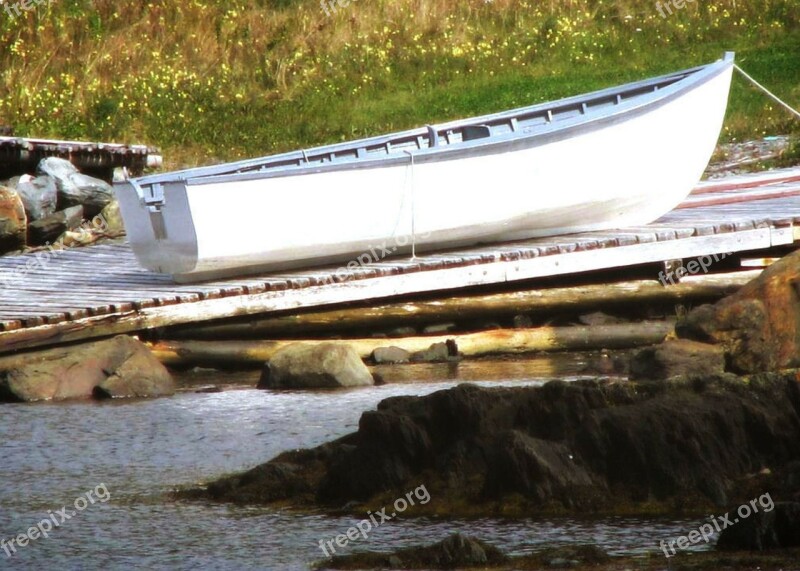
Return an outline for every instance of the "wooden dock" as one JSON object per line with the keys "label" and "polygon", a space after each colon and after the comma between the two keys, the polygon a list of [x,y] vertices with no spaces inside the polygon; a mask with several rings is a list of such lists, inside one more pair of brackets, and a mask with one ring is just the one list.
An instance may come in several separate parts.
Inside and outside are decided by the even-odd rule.
{"label": "wooden dock", "polygon": [[134,175],[141,174],[145,168],[156,168],[161,166],[162,158],[157,148],[140,145],[130,145],[107,143],[25,138],[9,136],[0,136],[0,179],[8,178],[27,172],[34,172],[40,161],[48,157],[57,157],[71,161],[82,173],[95,175],[110,181],[115,167],[125,167]]}
{"label": "wooden dock", "polygon": [[193,284],[175,284],[170,277],[140,269],[128,244],[118,243],[0,258],[0,353],[174,325],[447,290],[625,267],[724,253],[758,252],[761,256],[774,247],[800,245],[800,167],[758,175],[748,175],[700,185],[684,204],[649,226],[499,244],[407,257],[393,257],[358,268],[343,281],[334,278],[336,268],[323,268]]}

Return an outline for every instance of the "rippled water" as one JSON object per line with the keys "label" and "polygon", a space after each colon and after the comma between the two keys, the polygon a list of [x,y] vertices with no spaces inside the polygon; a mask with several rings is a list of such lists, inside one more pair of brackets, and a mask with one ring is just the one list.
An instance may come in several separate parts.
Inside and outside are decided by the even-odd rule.
{"label": "rippled water", "polygon": [[[0,405],[0,538],[10,539],[65,506],[78,513],[44,538],[37,539],[10,558],[0,549],[0,569],[277,569],[304,569],[323,556],[317,543],[346,531],[360,518],[294,515],[270,509],[169,501],[165,494],[176,486],[207,480],[256,465],[287,449],[313,446],[355,430],[361,411],[373,408],[382,398],[404,394],[420,395],[456,385],[455,381],[394,384],[343,392],[273,393],[247,389],[213,394],[186,393],[153,401],[19,405]],[[371,532],[369,538],[355,542],[348,550],[382,550],[438,540],[459,528],[490,541],[512,553],[525,553],[541,545],[594,542],[615,553],[638,553],[656,549],[658,540],[688,533],[698,522],[624,519],[577,520],[573,519],[437,521],[417,518],[397,519]],[[111,494],[110,501],[91,504],[82,511],[74,510],[74,500],[103,483]],[[480,383],[493,386],[524,383],[497,380]],[[471,377],[469,366],[461,372]]]}

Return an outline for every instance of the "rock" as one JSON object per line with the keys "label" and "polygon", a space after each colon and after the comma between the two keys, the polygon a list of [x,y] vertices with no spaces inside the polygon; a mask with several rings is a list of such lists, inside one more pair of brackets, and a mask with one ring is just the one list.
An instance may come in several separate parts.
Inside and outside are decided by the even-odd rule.
{"label": "rock", "polygon": [[265,389],[297,389],[369,386],[373,385],[373,377],[357,352],[348,345],[332,343],[309,344],[297,343],[288,346],[278,351],[264,368],[257,388]]}
{"label": "rock", "polygon": [[449,569],[497,566],[510,560],[499,549],[481,540],[458,533],[454,533],[440,542],[427,546],[405,548],[392,553],[360,553],[342,556],[338,555],[324,562],[324,567],[331,569],[383,569],[387,568],[404,569]]}
{"label": "rock", "polygon": [[409,352],[401,348],[394,346],[390,346],[388,347],[380,347],[375,349],[372,354],[373,361],[378,364],[387,363],[405,363],[409,362],[411,355]]}
{"label": "rock", "polygon": [[[363,413],[356,432],[314,449],[287,452],[245,476],[223,478],[212,497],[217,500],[270,502],[333,508],[360,501],[360,505],[381,505],[387,496],[398,497],[421,482],[434,492],[428,506],[415,506],[415,513],[461,516],[468,514],[519,516],[551,514],[624,513],[639,511],[670,513],[677,509],[714,510],[733,501],[747,501],[753,496],[745,484],[766,465],[777,474],[800,456],[800,372],[791,371],[738,378],[731,374],[640,384],[624,381],[553,381],[539,387],[482,388],[466,384],[421,397],[392,397],[381,402],[376,410]],[[279,469],[287,479],[280,482],[260,475]],[[306,490],[294,495],[291,489]]]}
{"label": "rock", "polygon": [[485,491],[496,498],[513,493],[520,493],[537,501],[545,502],[557,498],[569,505],[570,497],[576,495],[582,496],[603,485],[585,467],[575,463],[568,447],[561,443],[538,438],[533,438],[519,431],[511,430],[498,436],[493,469],[489,471],[485,484]]}
{"label": "rock", "polygon": [[136,398],[165,396],[173,394],[175,389],[171,376],[167,370],[156,358],[145,345],[126,337],[118,337],[119,342],[125,345],[126,357],[114,370],[108,370],[108,377],[95,386],[92,393],[95,398]]}
{"label": "rock", "polygon": [[528,561],[538,564],[536,568],[540,566],[550,568],[589,568],[603,566],[611,561],[611,557],[601,548],[593,544],[580,544],[576,545],[567,545],[555,547],[547,547],[528,557]]}
{"label": "rock", "polygon": [[521,314],[513,317],[513,327],[519,329],[525,329],[533,327],[533,321],[531,317],[525,314]]}
{"label": "rock", "polygon": [[49,157],[42,160],[38,166],[38,173],[49,175],[55,180],[58,192],[59,209],[71,206],[80,205],[84,206],[86,215],[89,219],[101,212],[103,208],[113,200],[114,196],[112,187],[105,181],[80,173],[69,161],[55,157]]}
{"label": "rock", "polygon": [[[282,454],[274,462],[258,466],[240,475],[226,477],[211,483],[202,491],[190,491],[185,492],[186,497],[197,498],[205,495],[214,499],[232,499],[235,495],[237,503],[245,504],[250,503],[269,503],[287,496],[304,496],[313,492],[313,480],[310,473],[306,470],[307,464],[302,466],[290,459],[282,462]],[[307,462],[317,460],[313,455],[303,459]]]}
{"label": "rock", "polygon": [[29,223],[56,213],[57,197],[57,191],[56,184],[54,179],[46,175],[39,176],[35,178],[25,174],[18,182],[16,189],[22,200]]}
{"label": "rock", "polygon": [[68,231],[78,228],[82,224],[84,211],[83,206],[73,206],[35,221],[28,226],[28,241],[30,245],[38,246],[53,243],[63,234]]}
{"label": "rock", "polygon": [[644,348],[637,351],[631,356],[629,375],[632,380],[661,380],[677,376],[698,375],[711,375],[722,374],[725,369],[725,359],[724,350],[720,346],[683,339],[677,340],[668,340],[659,345]]}
{"label": "rock", "polygon": [[221,387],[214,385],[209,386],[199,387],[194,390],[195,393],[200,394],[214,394],[223,392]]}
{"label": "rock", "polygon": [[410,357],[410,362],[427,362],[429,363],[450,361],[458,358],[458,350],[455,340],[450,339],[443,343],[435,343],[425,350],[412,353]]}
{"label": "rock", "polygon": [[113,236],[119,236],[125,234],[125,229],[118,202],[116,199],[105,206],[100,214],[92,220],[92,226],[106,234]]}
{"label": "rock", "polygon": [[7,252],[19,249],[25,246],[26,240],[26,234],[27,218],[25,212],[24,206],[20,197],[17,193],[4,186],[0,186],[0,253]]}
{"label": "rock", "polygon": [[590,353],[586,355],[586,361],[579,364],[578,370],[581,376],[606,376],[610,375],[623,376],[628,376],[630,356],[625,353],[615,354],[610,354],[604,350],[598,353]]}
{"label": "rock", "polygon": [[86,246],[94,243],[100,239],[102,235],[88,230],[84,226],[74,231],[67,231],[62,234],[59,241],[64,247]]}
{"label": "rock", "polygon": [[558,569],[565,569],[577,567],[580,563],[576,560],[563,558],[552,558],[547,563],[548,567]]}
{"label": "rock", "polygon": [[764,371],[773,371],[800,365],[800,249],[786,256],[768,268],[758,277],[733,294],[712,305],[703,305],[692,311],[675,326],[679,337],[703,342],[720,344],[724,348],[730,369],[737,373],[752,373]]}
{"label": "rock", "polygon": [[168,371],[151,353],[144,344],[128,336],[119,336],[112,339],[92,343],[65,350],[54,350],[28,356],[23,360],[18,359],[14,362],[0,360],[0,402],[28,402],[46,400],[62,400],[95,396],[134,397],[170,395],[174,393],[174,384]]}
{"label": "rock", "polygon": [[441,324],[435,324],[427,326],[423,328],[423,335],[437,335],[449,332],[457,328],[455,323],[443,323]]}
{"label": "rock", "polygon": [[578,321],[582,324],[590,326],[595,326],[616,324],[625,322],[624,320],[599,311],[579,316]]}
{"label": "rock", "polygon": [[129,173],[126,167],[117,167],[113,169],[112,176],[112,183],[122,182],[126,181],[130,179]]}
{"label": "rock", "polygon": [[492,565],[505,562],[507,558],[500,550],[493,546],[477,539],[457,533],[455,533],[444,540],[430,546],[408,550],[404,550],[397,553],[400,559],[410,559],[415,560],[424,565],[432,565],[444,568],[465,567]]}
{"label": "rock", "polygon": [[[717,550],[740,550],[761,551],[771,549],[780,549],[796,547],[800,547],[800,502],[773,502],[768,493],[759,497],[755,507],[760,509],[746,518],[738,517],[738,521],[722,530],[717,543]],[[730,520],[736,515],[736,510],[732,508]]]}
{"label": "rock", "polygon": [[389,337],[409,337],[417,335],[417,330],[413,327],[408,326],[404,326],[393,329],[389,333]]}

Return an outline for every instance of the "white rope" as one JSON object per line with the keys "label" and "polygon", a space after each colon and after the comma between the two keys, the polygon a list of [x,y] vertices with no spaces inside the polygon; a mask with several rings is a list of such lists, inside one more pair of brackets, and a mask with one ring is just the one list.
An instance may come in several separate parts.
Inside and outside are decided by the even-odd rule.
{"label": "white rope", "polygon": [[414,188],[414,155],[410,150],[403,151],[408,154],[410,158],[410,174],[411,198],[411,222],[412,244],[412,254],[411,258],[413,261],[416,257],[416,245],[415,222],[415,211]]}
{"label": "white rope", "polygon": [[800,118],[800,112],[796,110],[789,105],[783,101],[761,84],[748,74],[740,67],[734,63],[734,68],[739,71],[742,75],[757,87],[763,91],[770,97],[789,111],[799,118]]}

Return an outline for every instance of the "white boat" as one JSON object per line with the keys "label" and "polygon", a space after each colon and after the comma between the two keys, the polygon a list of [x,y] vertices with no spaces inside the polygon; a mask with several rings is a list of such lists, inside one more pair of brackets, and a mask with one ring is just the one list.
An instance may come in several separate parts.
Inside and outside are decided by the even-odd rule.
{"label": "white boat", "polygon": [[372,259],[414,248],[418,251],[647,224],[677,206],[698,182],[715,148],[725,113],[733,66],[733,53],[714,63],[639,82],[553,102],[366,139],[244,161],[150,176],[118,183],[116,189],[129,240],[142,267],[170,275],[182,282],[273,270]]}

